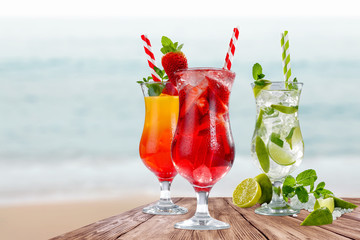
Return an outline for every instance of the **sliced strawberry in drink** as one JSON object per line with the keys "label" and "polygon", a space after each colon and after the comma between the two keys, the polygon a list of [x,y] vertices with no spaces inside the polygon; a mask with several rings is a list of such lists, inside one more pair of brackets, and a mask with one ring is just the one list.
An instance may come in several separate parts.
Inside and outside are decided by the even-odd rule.
{"label": "sliced strawberry in drink", "polygon": [[206,77],[208,81],[209,87],[216,95],[216,96],[224,102],[227,103],[229,99],[230,91],[228,87],[228,86],[225,85],[223,81],[217,80],[212,78]]}
{"label": "sliced strawberry in drink", "polygon": [[208,89],[209,95],[210,111],[212,111],[217,114],[222,113],[226,113],[228,110],[227,103],[228,105],[229,96],[230,92],[227,86],[226,86],[221,82],[211,78],[207,77],[205,78],[208,80],[209,86],[209,91]]}
{"label": "sliced strawberry in drink", "polygon": [[169,81],[170,82],[167,82],[162,92],[164,94],[170,95],[173,96],[178,96],[178,92],[176,88],[173,84],[173,83]]}
{"label": "sliced strawberry in drink", "polygon": [[207,89],[207,81],[203,80],[199,85],[195,86],[188,84],[183,87],[180,92],[180,102],[182,102],[183,106],[183,110],[186,112],[193,106],[197,103],[198,99],[202,96]]}

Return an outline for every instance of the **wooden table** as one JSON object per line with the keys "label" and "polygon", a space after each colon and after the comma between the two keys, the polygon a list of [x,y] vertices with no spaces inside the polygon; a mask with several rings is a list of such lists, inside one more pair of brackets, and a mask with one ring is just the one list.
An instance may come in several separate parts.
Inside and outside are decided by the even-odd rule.
{"label": "wooden table", "polygon": [[[51,239],[56,240],[64,239],[68,240],[77,239],[81,240],[90,239],[100,240],[117,239],[207,239],[324,239],[328,240],[337,239],[360,239],[360,207],[351,212],[344,215],[336,220],[331,225],[315,226],[299,226],[309,212],[302,210],[298,217],[287,216],[281,217],[256,215],[253,210],[258,206],[246,209],[238,208],[232,204],[231,198],[209,198],[209,204],[210,214],[217,219],[230,223],[231,228],[226,230],[206,231],[178,230],[173,227],[175,223],[190,218],[194,214],[196,203],[196,198],[174,198],[174,202],[189,209],[188,213],[184,215],[172,216],[162,216],[145,214],[141,211],[144,206],[139,207],[123,213],[91,224]],[[360,198],[349,198],[345,200],[360,205]]]}

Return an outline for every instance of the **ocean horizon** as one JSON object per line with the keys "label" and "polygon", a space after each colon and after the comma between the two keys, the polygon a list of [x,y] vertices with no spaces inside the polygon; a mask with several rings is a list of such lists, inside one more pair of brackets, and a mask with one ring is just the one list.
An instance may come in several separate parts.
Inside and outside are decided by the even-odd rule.
{"label": "ocean horizon", "polygon": [[[255,103],[250,84],[252,80],[251,67],[259,61],[268,80],[279,81],[283,80],[280,43],[280,31],[289,30],[292,76],[304,83],[299,108],[299,118],[305,145],[305,156],[302,164],[296,172],[313,167],[318,173],[318,180],[324,179],[337,196],[360,196],[360,175],[356,172],[360,165],[360,103],[357,86],[360,80],[358,73],[360,66],[360,31],[354,31],[360,26],[360,19],[348,18],[291,18],[285,24],[281,19],[267,18],[196,19],[196,24],[190,19],[170,18],[167,23],[162,18],[66,19],[36,19],[0,18],[0,103],[0,205],[18,204],[29,202],[115,197],[134,194],[159,194],[155,176],[143,165],[137,152],[144,121],[144,104],[140,86],[135,82],[149,75],[140,35],[148,32],[157,61],[160,64],[160,39],[163,34],[184,44],[184,51],[191,67],[211,66],[222,67],[233,27],[240,25],[240,36],[232,68],[236,76],[230,99],[230,122],[235,143],[236,157],[234,165],[229,174],[215,185],[210,196],[231,196],[233,188],[246,177],[251,177],[260,173],[253,163],[250,154],[250,144],[255,124]],[[193,190],[185,180],[177,176],[173,185],[173,195],[193,196]]]}

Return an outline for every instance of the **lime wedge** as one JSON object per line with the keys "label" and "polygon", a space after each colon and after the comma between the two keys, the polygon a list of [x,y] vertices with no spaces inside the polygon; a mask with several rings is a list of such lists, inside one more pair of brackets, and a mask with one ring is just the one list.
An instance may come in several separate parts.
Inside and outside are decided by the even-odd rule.
{"label": "lime wedge", "polygon": [[292,147],[298,144],[298,143],[303,141],[302,135],[301,132],[300,127],[293,127],[290,131],[288,135],[285,139],[289,145],[290,147],[291,150],[292,148]]}
{"label": "lime wedge", "polygon": [[332,223],[333,219],[332,213],[330,211],[327,207],[322,207],[310,213],[300,225],[305,226],[316,226],[330,224]]}
{"label": "lime wedge", "polygon": [[248,179],[243,180],[236,188],[233,193],[233,202],[236,206],[244,208],[251,207],[255,205],[259,200],[261,196],[261,188],[257,181],[256,180],[252,178],[248,178]]}
{"label": "lime wedge", "polygon": [[269,154],[273,161],[275,161],[277,164],[285,166],[291,165],[295,163],[295,159],[287,152],[282,148],[270,141],[268,145]]}
{"label": "lime wedge", "polygon": [[255,98],[258,96],[261,91],[262,90],[266,90],[270,88],[271,82],[272,81],[266,80],[261,80],[263,83],[263,85],[255,85],[253,89],[254,94]]}
{"label": "lime wedge", "polygon": [[283,113],[288,114],[292,114],[298,111],[298,106],[288,106],[278,105],[272,104],[271,107]]}
{"label": "lime wedge", "polygon": [[330,211],[332,213],[334,209],[334,199],[332,198],[328,198],[324,199],[317,199],[314,206],[314,210],[318,209],[322,207],[327,207]]}
{"label": "lime wedge", "polygon": [[334,206],[337,207],[344,209],[354,209],[359,206],[356,205],[351,203],[336,197],[332,197],[334,200]]}
{"label": "lime wedge", "polygon": [[259,198],[258,203],[262,204],[266,202],[267,203],[269,203],[271,201],[272,197],[272,184],[268,176],[264,173],[262,173],[254,178],[259,184],[261,188],[261,192],[262,192],[260,199]]}
{"label": "lime wedge", "polygon": [[269,158],[265,144],[259,135],[256,138],[255,149],[258,159],[262,169],[266,174],[269,170],[270,166],[270,162]]}

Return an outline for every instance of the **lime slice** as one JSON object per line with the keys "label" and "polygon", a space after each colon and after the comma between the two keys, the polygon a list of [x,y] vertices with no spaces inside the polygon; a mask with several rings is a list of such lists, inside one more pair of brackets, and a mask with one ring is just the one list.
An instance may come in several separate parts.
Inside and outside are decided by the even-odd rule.
{"label": "lime slice", "polygon": [[270,141],[268,145],[269,154],[273,161],[275,161],[277,164],[285,166],[291,165],[295,163],[295,159],[287,152],[282,148]]}
{"label": "lime slice", "polygon": [[262,192],[261,196],[258,202],[258,203],[263,204],[264,202],[268,203],[271,201],[272,197],[272,184],[270,180],[266,174],[264,173],[262,173],[254,178],[259,184],[261,188],[261,192]]}
{"label": "lime slice", "polygon": [[272,104],[271,107],[283,113],[288,114],[292,114],[298,111],[298,106],[288,106],[278,105]]}
{"label": "lime slice", "polygon": [[251,207],[255,205],[259,200],[261,196],[261,188],[257,181],[256,180],[252,178],[248,178],[248,179],[243,180],[236,188],[233,193],[233,202],[236,206],[244,208]]}
{"label": "lime slice", "polygon": [[334,199],[332,198],[328,198],[324,199],[317,199],[314,206],[314,210],[318,209],[322,207],[327,207],[330,211],[332,213],[334,209]]}
{"label": "lime slice", "polygon": [[256,138],[255,149],[258,159],[262,169],[266,174],[269,170],[270,166],[270,162],[269,158],[265,144],[259,135]]}
{"label": "lime slice", "polygon": [[332,223],[333,219],[332,213],[330,211],[327,207],[322,207],[310,213],[300,225],[305,226],[316,226],[330,224]]}
{"label": "lime slice", "polygon": [[255,85],[253,89],[254,94],[255,98],[258,96],[262,89],[263,90],[268,90],[270,88],[271,82],[272,81],[266,80],[260,80],[265,84],[261,85]]}
{"label": "lime slice", "polygon": [[356,205],[351,203],[336,197],[332,197],[334,200],[334,206],[337,207],[344,209],[354,209],[359,206]]}
{"label": "lime slice", "polygon": [[290,131],[288,135],[285,139],[289,145],[290,147],[291,150],[292,148],[292,147],[298,144],[298,143],[303,141],[302,135],[301,132],[300,127],[293,127]]}

